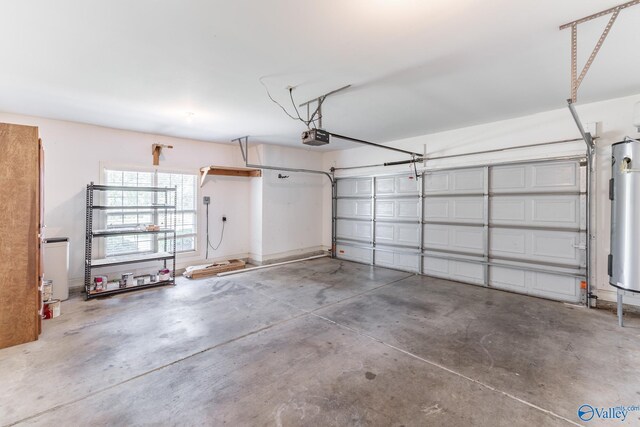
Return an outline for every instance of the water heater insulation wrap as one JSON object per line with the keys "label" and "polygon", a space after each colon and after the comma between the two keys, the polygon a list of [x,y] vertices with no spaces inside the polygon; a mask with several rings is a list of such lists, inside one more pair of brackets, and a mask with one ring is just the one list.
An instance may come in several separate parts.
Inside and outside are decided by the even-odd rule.
{"label": "water heater insulation wrap", "polygon": [[611,247],[609,265],[610,284],[618,288],[635,292],[640,292],[640,143],[633,141],[626,141],[612,145],[612,181],[610,185],[610,198],[612,202],[611,229]]}

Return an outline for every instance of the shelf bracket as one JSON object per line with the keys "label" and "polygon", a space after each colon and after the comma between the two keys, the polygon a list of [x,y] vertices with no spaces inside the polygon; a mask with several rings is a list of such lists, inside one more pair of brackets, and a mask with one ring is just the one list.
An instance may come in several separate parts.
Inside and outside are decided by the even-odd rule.
{"label": "shelf bracket", "polygon": [[210,165],[209,167],[203,167],[201,170],[201,178],[200,187],[202,187],[208,174],[211,169]]}
{"label": "shelf bracket", "polygon": [[171,145],[158,144],[154,144],[152,145],[153,165],[155,166],[159,166],[160,156],[161,153],[163,148],[173,149],[172,148],[174,147]]}

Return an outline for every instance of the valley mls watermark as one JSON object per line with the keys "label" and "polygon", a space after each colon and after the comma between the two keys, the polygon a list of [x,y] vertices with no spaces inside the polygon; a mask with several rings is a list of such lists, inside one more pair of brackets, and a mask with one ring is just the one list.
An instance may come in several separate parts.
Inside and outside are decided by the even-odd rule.
{"label": "valley mls watermark", "polygon": [[621,406],[609,407],[597,407],[587,404],[583,404],[578,409],[577,413],[580,420],[587,422],[595,419],[602,420],[614,420],[625,421],[629,412],[640,412],[640,405]]}

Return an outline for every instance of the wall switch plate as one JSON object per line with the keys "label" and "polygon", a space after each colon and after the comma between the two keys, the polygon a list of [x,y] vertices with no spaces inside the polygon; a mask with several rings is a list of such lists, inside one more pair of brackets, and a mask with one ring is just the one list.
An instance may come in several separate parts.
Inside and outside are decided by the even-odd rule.
{"label": "wall switch plate", "polygon": [[208,196],[204,196],[203,199],[203,204],[207,205],[210,204],[210,197]]}

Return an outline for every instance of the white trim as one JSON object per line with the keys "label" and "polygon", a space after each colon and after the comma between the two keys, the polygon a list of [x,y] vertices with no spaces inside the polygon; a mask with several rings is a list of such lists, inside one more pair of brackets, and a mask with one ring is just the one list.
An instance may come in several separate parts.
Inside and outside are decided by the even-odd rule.
{"label": "white trim", "polygon": [[[598,298],[604,301],[613,302],[617,302],[617,290],[611,286],[611,289],[602,289],[604,288],[597,289],[597,294]],[[632,305],[636,306],[640,306],[640,293],[636,293],[628,291],[625,291],[623,300],[624,304]]]}
{"label": "white trim", "polygon": [[279,266],[305,261],[328,257],[330,255],[328,254],[319,255],[300,259],[294,260],[281,262],[259,266],[237,270],[226,272],[216,274],[219,277],[224,277],[224,276],[236,274],[248,272],[261,269]]}
{"label": "white trim", "polygon": [[315,246],[311,247],[303,248],[277,253],[267,254],[260,254],[250,253],[249,256],[251,261],[261,264],[268,263],[275,260],[282,260],[287,258],[308,255],[326,250],[325,246]]}

